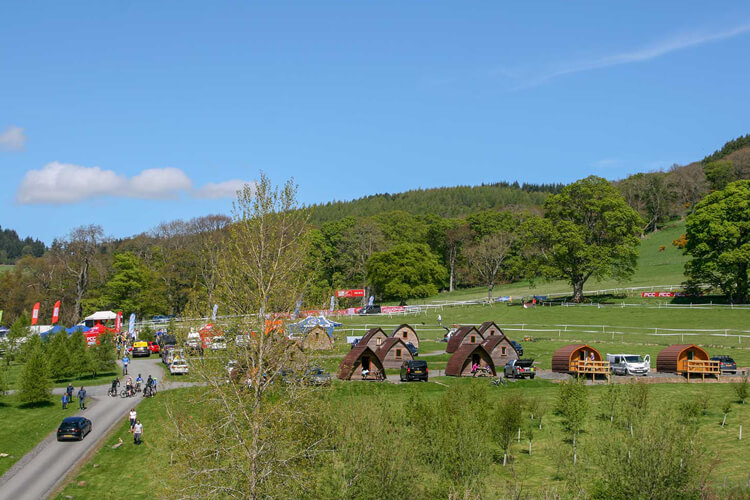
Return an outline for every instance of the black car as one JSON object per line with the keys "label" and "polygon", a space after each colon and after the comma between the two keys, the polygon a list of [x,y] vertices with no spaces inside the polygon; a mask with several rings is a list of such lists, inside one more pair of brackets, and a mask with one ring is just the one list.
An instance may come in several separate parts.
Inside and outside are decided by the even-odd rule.
{"label": "black car", "polygon": [[737,374],[737,366],[735,361],[730,356],[726,355],[720,355],[709,358],[713,361],[720,361],[720,373],[728,373]]}
{"label": "black car", "polygon": [[92,431],[92,423],[89,419],[78,416],[76,417],[68,417],[64,419],[57,430],[57,440],[62,441],[70,439],[81,440]]}
{"label": "black car", "polygon": [[406,342],[406,344],[405,344],[407,348],[410,352],[413,357],[419,356],[418,355],[418,349],[414,344],[410,342]]}
{"label": "black car", "polygon": [[516,351],[519,357],[523,356],[524,351],[522,346],[521,345],[521,344],[516,341],[511,340],[510,342]]}
{"label": "black car", "polygon": [[361,308],[358,314],[362,315],[373,314],[380,314],[381,312],[381,305],[377,305],[373,304],[375,305],[367,305]]}
{"label": "black car", "polygon": [[400,379],[402,382],[407,381],[419,380],[428,381],[428,367],[426,361],[418,360],[411,361],[406,361],[401,365],[400,374]]}

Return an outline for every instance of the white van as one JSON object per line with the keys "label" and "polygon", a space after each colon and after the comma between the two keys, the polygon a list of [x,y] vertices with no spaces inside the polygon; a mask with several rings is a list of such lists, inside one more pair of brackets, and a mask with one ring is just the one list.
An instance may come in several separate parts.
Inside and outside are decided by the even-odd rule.
{"label": "white van", "polygon": [[607,360],[610,364],[611,372],[616,375],[641,375],[646,376],[650,370],[650,356],[641,357],[640,355],[630,354],[611,354],[607,353],[606,356]]}

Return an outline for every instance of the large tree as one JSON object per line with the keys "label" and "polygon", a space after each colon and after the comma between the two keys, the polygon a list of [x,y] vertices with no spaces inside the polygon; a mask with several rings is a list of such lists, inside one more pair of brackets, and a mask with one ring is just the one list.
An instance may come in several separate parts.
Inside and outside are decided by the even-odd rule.
{"label": "large tree", "polygon": [[502,275],[503,267],[512,250],[517,239],[517,233],[514,231],[506,231],[487,235],[466,250],[466,257],[481,283],[488,287],[488,299],[492,301],[492,293],[495,285]]}
{"label": "large tree", "polygon": [[440,263],[438,258],[426,244],[401,243],[386,251],[374,253],[367,264],[367,272],[370,282],[374,285],[377,292],[384,298],[399,299],[404,300],[417,297],[425,297],[436,294],[439,288],[444,285],[447,277],[446,269]]}
{"label": "large tree", "polygon": [[628,206],[621,194],[606,179],[590,176],[567,186],[557,195],[552,196],[545,202],[545,218],[531,218],[524,224],[523,231],[529,258],[530,277],[539,276],[549,279],[566,279],[573,288],[574,301],[582,301],[584,284],[591,278],[612,277],[616,279],[624,279],[632,275],[636,267],[640,232],[642,221],[638,214]]}
{"label": "large tree", "polygon": [[73,229],[66,240],[53,243],[53,252],[60,258],[67,273],[74,281],[74,306],[72,322],[77,323],[82,314],[83,300],[89,288],[92,267],[97,260],[99,248],[104,239],[103,227],[96,225],[88,225]]}
{"label": "large tree", "polygon": [[750,266],[750,181],[744,180],[729,184],[725,189],[710,194],[697,204],[693,213],[686,219],[687,243],[684,252],[692,257],[686,265],[686,273],[689,285],[707,284],[719,289],[733,301],[743,303],[748,301],[748,289]]}

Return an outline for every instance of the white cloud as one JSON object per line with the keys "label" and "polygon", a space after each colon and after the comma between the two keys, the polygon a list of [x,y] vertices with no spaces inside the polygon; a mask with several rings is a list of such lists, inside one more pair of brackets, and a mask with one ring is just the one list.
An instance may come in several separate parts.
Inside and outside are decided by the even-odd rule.
{"label": "white cloud", "polygon": [[0,150],[9,151],[24,151],[27,139],[23,128],[15,126],[10,126],[0,134]]}
{"label": "white cloud", "polygon": [[687,33],[653,43],[650,45],[633,50],[586,60],[568,61],[542,72],[526,80],[521,86],[526,87],[540,85],[548,81],[561,76],[610,67],[647,61],[681,50],[735,37],[750,32],[750,24],[745,24],[723,31],[708,33]]}
{"label": "white cloud", "polygon": [[209,199],[228,198],[232,198],[236,197],[238,191],[242,189],[247,184],[254,185],[254,182],[249,182],[235,179],[217,183],[208,183],[193,192],[193,196],[196,198]]}
{"label": "white cloud", "polygon": [[177,168],[171,167],[161,168],[147,169],[128,180],[127,185],[125,189],[128,191],[127,195],[136,198],[155,199],[162,198],[177,198],[180,192],[186,191],[192,188],[193,183],[183,171]]}
{"label": "white cloud", "polygon": [[622,160],[614,158],[607,158],[598,160],[591,163],[591,166],[597,168],[611,168],[619,166],[623,163]]}

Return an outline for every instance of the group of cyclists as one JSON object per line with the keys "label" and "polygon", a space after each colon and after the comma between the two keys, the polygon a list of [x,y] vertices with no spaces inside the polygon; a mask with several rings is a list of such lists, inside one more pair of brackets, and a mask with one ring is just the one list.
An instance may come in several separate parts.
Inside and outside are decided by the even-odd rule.
{"label": "group of cyclists", "polygon": [[[128,376],[124,382],[124,387],[120,394],[123,397],[134,397],[138,391],[139,393],[144,382],[140,373],[133,383],[132,377]],[[155,395],[157,391],[157,380],[149,374],[148,378],[143,389],[143,397],[149,397]],[[121,384],[120,379],[116,377],[112,382],[111,388],[109,392],[109,396],[116,397],[118,394],[118,389]]]}

